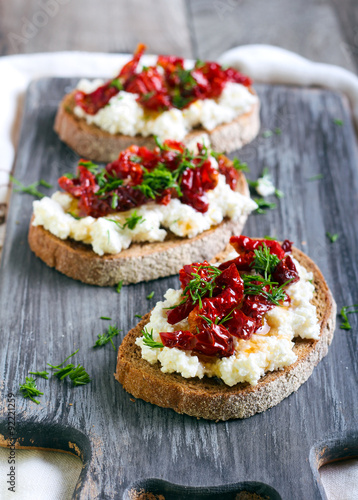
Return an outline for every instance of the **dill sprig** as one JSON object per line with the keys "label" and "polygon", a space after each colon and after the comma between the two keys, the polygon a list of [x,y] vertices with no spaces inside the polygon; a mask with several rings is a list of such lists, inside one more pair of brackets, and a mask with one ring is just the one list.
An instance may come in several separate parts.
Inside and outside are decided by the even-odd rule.
{"label": "dill sprig", "polygon": [[234,157],[232,161],[233,165],[234,168],[238,171],[250,172],[250,170],[247,164],[247,163],[242,162],[236,157]]}
{"label": "dill sprig", "polygon": [[[209,293],[209,297],[212,297],[213,291],[216,285],[215,280],[222,272],[221,270],[214,266],[208,265],[202,265],[198,267],[196,272],[191,273],[192,278],[187,285],[183,291],[183,296],[189,293],[194,304],[199,303],[199,307],[202,308],[202,298]],[[199,271],[204,269],[207,273],[206,278],[210,278],[208,280],[204,279],[199,273]]]}
{"label": "dill sprig", "polygon": [[336,242],[339,237],[338,233],[332,234],[331,233],[327,231],[326,234],[326,235],[329,239],[331,243],[332,243]]}
{"label": "dill sprig", "polygon": [[267,209],[268,210],[271,210],[276,208],[276,203],[266,201],[264,198],[257,198],[257,197],[253,200],[257,203],[258,207],[255,211],[255,213],[260,214],[266,214]]}
{"label": "dill sprig", "polygon": [[38,376],[47,380],[48,380],[48,378],[49,372],[43,371],[31,371],[28,373],[36,376]]}
{"label": "dill sprig", "polygon": [[143,337],[143,341],[144,345],[145,345],[152,348],[161,348],[165,346],[160,342],[158,342],[154,341],[153,336],[153,328],[150,333],[145,327],[142,331]]}
{"label": "dill sprig", "polygon": [[[281,301],[285,299],[286,295],[285,294],[284,287],[288,285],[292,280],[292,278],[280,286],[276,286],[279,284],[276,282],[274,282],[259,275],[243,275],[242,277],[244,284],[244,293],[248,295],[259,295],[264,298],[276,305],[279,306]],[[269,290],[265,290],[266,286]]]}
{"label": "dill sprig", "polygon": [[150,171],[143,167],[143,176],[142,183],[134,188],[138,189],[148,198],[155,199],[160,193],[166,189],[174,188],[177,192],[180,197],[182,194],[180,188],[172,172],[165,167],[163,163],[159,163],[154,169]]}
{"label": "dill sprig", "polygon": [[78,349],[66,358],[62,363],[58,365],[54,365],[47,363],[51,368],[55,370],[52,376],[55,376],[61,380],[65,379],[68,375],[74,386],[84,385],[90,382],[91,380],[88,374],[82,365],[78,363],[77,367],[72,363],[68,364],[67,366],[63,367],[66,361],[77,353],[79,349]]}
{"label": "dill sprig", "polygon": [[340,329],[350,330],[352,328],[349,322],[348,318],[348,314],[358,313],[358,304],[354,304],[350,306],[345,306],[341,308],[340,314],[344,321],[343,322],[340,326]]}
{"label": "dill sprig", "polygon": [[20,391],[21,391],[24,398],[28,398],[30,399],[37,404],[41,402],[37,400],[34,398],[43,394],[44,393],[39,391],[36,385],[36,380],[32,377],[26,377],[25,382],[26,383],[20,384]]}
{"label": "dill sprig", "polygon": [[268,246],[264,243],[260,248],[254,250],[254,255],[255,253],[254,259],[250,265],[254,269],[264,276],[265,280],[269,280],[273,272],[277,266],[280,261],[276,254],[271,254]]}
{"label": "dill sprig", "polygon": [[38,181],[26,186],[21,182],[16,179],[11,175],[9,177],[12,183],[20,187],[18,188],[20,189],[14,189],[15,192],[20,192],[32,195],[33,196],[41,199],[45,196],[44,194],[37,190],[37,186],[41,185],[45,187],[49,188],[53,187],[50,184],[43,180]]}
{"label": "dill sprig", "polygon": [[144,222],[145,220],[142,215],[138,215],[136,210],[134,210],[132,214],[128,217],[125,219],[125,223],[123,225],[118,221],[114,219],[106,219],[114,223],[122,230],[124,230],[127,226],[130,230],[134,230],[137,224],[140,223],[140,224]]}
{"label": "dill sprig", "polygon": [[98,334],[98,338],[94,345],[93,344],[93,348],[100,347],[106,345],[110,341],[113,347],[115,351],[117,349],[116,348],[113,342],[113,337],[117,336],[121,330],[114,326],[110,325],[108,328],[107,332],[103,334]]}

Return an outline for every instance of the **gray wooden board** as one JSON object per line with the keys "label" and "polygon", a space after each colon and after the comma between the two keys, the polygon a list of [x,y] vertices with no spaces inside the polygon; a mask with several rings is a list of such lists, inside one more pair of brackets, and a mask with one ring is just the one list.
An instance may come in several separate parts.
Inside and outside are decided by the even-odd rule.
{"label": "gray wooden board", "polygon": [[[6,394],[16,392],[16,434],[20,445],[80,452],[84,465],[74,498],[128,498],[127,488],[133,486],[164,494],[166,499],[193,498],[232,498],[243,489],[264,494],[267,498],[288,500],[317,499],[324,495],[316,465],[337,457],[358,455],[358,426],[353,412],[358,408],[357,379],[357,316],[350,316],[352,331],[337,330],[328,355],[315,370],[311,378],[295,393],[274,408],[248,419],[217,423],[199,420],[131,398],[113,378],[117,357],[110,344],[99,350],[91,349],[99,333],[103,333],[108,323],[117,324],[125,333],[136,324],[135,313],[146,313],[169,287],[178,287],[177,276],[125,287],[119,295],[111,288],[100,288],[76,282],[47,267],[30,252],[27,242],[27,233],[31,212],[32,197],[14,192],[11,197],[7,234],[0,271],[0,327],[1,349],[0,376],[2,400],[0,432],[8,438]],[[240,152],[240,158],[249,162],[252,180],[268,165],[276,184],[285,194],[276,208],[265,215],[251,216],[245,229],[245,234],[253,236],[271,235],[291,239],[318,263],[330,285],[339,307],[358,302],[357,240],[358,194],[357,154],[347,103],[340,95],[324,90],[257,85],[262,103],[262,130],[280,128],[282,133],[266,138],[261,135]],[[57,139],[52,129],[56,108],[62,96],[74,86],[76,79],[43,79],[32,83],[28,91],[15,169],[15,177],[27,184],[42,178],[54,184],[62,173],[74,171],[78,157]],[[84,387],[73,388],[66,382],[39,380],[37,385],[44,392],[39,405],[23,398],[17,391],[29,370],[43,370],[48,362],[56,364],[79,347],[75,363],[83,363],[93,381]],[[328,241],[326,231],[340,234],[334,245]],[[316,174],[323,174],[323,180],[307,180]],[[100,321],[99,316],[110,316],[113,322]],[[149,301],[145,298],[153,289],[156,295]],[[336,118],[344,120],[342,127],[334,123]],[[121,336],[114,340],[119,345]]]}

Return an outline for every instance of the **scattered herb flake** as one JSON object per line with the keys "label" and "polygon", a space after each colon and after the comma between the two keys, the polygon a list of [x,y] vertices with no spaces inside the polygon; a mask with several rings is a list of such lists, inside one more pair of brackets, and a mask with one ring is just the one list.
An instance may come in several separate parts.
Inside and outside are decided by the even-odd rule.
{"label": "scattered herb flake", "polygon": [[34,398],[43,394],[44,393],[39,391],[36,385],[36,380],[32,377],[26,377],[26,381],[24,384],[20,384],[20,391],[21,391],[24,398],[28,398],[30,399],[37,404],[41,403],[40,402]]}
{"label": "scattered herb flake", "polygon": [[275,191],[275,193],[274,193],[277,198],[280,199],[284,197],[284,193],[280,190],[276,188]]}
{"label": "scattered herb flake", "polygon": [[124,220],[126,220],[126,221],[123,225],[118,221],[114,219],[107,219],[112,222],[113,222],[122,230],[124,230],[127,226],[130,230],[134,230],[137,224],[140,223],[140,224],[144,222],[145,220],[142,215],[138,215],[136,210],[134,210],[132,214]]}
{"label": "scattered herb flake", "polygon": [[135,317],[138,318],[142,319],[142,315],[138,314],[135,314]]}
{"label": "scattered herb flake", "polygon": [[28,373],[48,380],[48,377],[49,373],[45,371],[31,371]]}
{"label": "scattered herb flake", "polygon": [[324,178],[324,175],[322,174],[318,174],[312,177],[308,178],[308,181],[311,181],[320,180]]}
{"label": "scattered herb flake", "polygon": [[51,368],[56,369],[60,368],[66,361],[76,354],[79,350],[79,347],[77,350],[66,358],[65,359],[61,364],[57,365],[52,365],[48,363],[47,363]]}
{"label": "scattered herb flake", "polygon": [[53,188],[53,185],[52,185],[46,181],[42,179],[39,182],[40,185],[44,187],[49,189]]}
{"label": "scattered herb flake", "polygon": [[234,168],[238,171],[250,172],[250,170],[247,164],[247,163],[242,162],[236,157],[234,157],[232,161],[233,165]]}
{"label": "scattered herb flake", "polygon": [[258,207],[255,211],[255,213],[260,214],[266,214],[267,209],[268,210],[271,210],[276,208],[276,203],[269,202],[267,201],[263,198],[254,198],[254,201],[257,203]]}
{"label": "scattered herb flake", "polygon": [[340,119],[335,118],[333,121],[334,123],[335,124],[339,126],[342,126],[343,125],[343,121]]}
{"label": "scattered herb flake", "polygon": [[268,138],[272,136],[273,134],[274,133],[270,130],[267,130],[263,132],[262,135],[264,138]]}
{"label": "scattered herb flake", "polygon": [[117,327],[109,325],[107,332],[103,334],[98,334],[98,338],[93,347],[93,348],[100,347],[106,345],[110,341],[113,347],[115,351],[116,349],[112,339],[119,334],[120,331]]}
{"label": "scattered herb flake", "polygon": [[281,135],[282,131],[279,127],[276,127],[275,130],[274,129],[276,135]]}
{"label": "scattered herb flake", "polygon": [[338,233],[332,234],[331,233],[327,231],[326,234],[326,235],[329,239],[331,242],[332,243],[336,242],[339,237],[339,234]]}
{"label": "scattered herb flake", "polygon": [[43,198],[45,195],[36,189],[40,182],[35,182],[31,184],[28,186],[26,186],[11,175],[9,177],[12,183],[20,187],[18,188],[20,189],[14,189],[15,192],[20,192],[32,195],[33,196],[39,198]]}
{"label": "scattered herb flake", "polygon": [[123,280],[121,280],[116,287],[116,292],[119,293],[120,293],[123,285]]}
{"label": "scattered herb flake", "polygon": [[150,291],[150,295],[149,293],[146,298],[148,299],[146,300],[148,300],[152,299],[155,293],[153,290],[151,293]]}
{"label": "scattered herb flake", "polygon": [[112,318],[104,316],[101,316],[100,319],[103,320],[111,320]]}
{"label": "scattered herb flake", "polygon": [[349,322],[348,318],[348,314],[358,313],[358,304],[354,304],[350,306],[345,306],[341,308],[340,314],[344,321],[343,322],[340,326],[340,329],[350,330],[352,328]]}

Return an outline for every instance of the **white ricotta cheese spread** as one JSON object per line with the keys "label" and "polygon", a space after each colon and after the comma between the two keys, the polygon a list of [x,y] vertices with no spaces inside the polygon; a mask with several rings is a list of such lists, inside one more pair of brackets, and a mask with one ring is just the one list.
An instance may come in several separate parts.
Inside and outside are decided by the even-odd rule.
{"label": "white ricotta cheese spread", "polygon": [[[195,101],[188,108],[181,110],[174,108],[155,115],[152,119],[136,100],[139,95],[122,91],[110,99],[109,103],[94,115],[89,115],[79,106],[74,107],[74,112],[77,116],[86,120],[88,124],[95,124],[100,128],[112,134],[122,134],[131,136],[140,135],[144,136],[155,135],[161,140],[171,139],[181,141],[193,127],[200,125],[208,131],[213,130],[218,125],[230,122],[238,116],[249,111],[258,100],[257,96],[252,94],[247,87],[237,83],[227,82],[222,93],[218,99],[207,99]],[[77,89],[89,94],[103,84],[102,80],[91,81],[83,79],[78,84]]]}
{"label": "white ricotta cheese spread", "polygon": [[[74,199],[70,194],[58,192],[54,193],[51,198],[47,197],[33,202],[34,217],[33,226],[42,226],[60,239],[70,238],[92,245],[93,251],[99,255],[110,254],[115,254],[129,247],[132,242],[147,242],[164,241],[168,229],[177,236],[191,238],[220,223],[226,216],[234,220],[243,215],[247,215],[258,207],[250,198],[232,190],[225,180],[224,176],[219,173],[219,182],[213,190],[207,192],[209,207],[207,213],[200,213],[190,206],[182,203],[177,199],[172,199],[168,205],[150,203],[125,212],[118,212],[105,217],[96,218],[89,216],[78,219],[74,218],[69,212]],[[127,227],[122,228],[129,217],[133,214],[134,210],[142,218],[132,230]],[[108,219],[116,220],[118,224]]]}
{"label": "white ricotta cheese spread", "polygon": [[[320,330],[315,307],[311,302],[313,297],[314,287],[309,280],[314,276],[294,259],[300,278],[298,282],[288,287],[286,291],[291,299],[290,307],[275,307],[265,314],[264,318],[270,327],[266,334],[255,334],[248,340],[234,338],[235,350],[233,355],[219,359],[215,358],[209,363],[204,363],[194,354],[190,351],[183,351],[176,348],[150,348],[143,343],[143,337],[138,338],[136,342],[141,348],[143,358],[152,364],[159,362],[164,373],[180,373],[184,378],[197,377],[201,378],[205,375],[211,377],[216,376],[221,378],[229,387],[241,382],[248,382],[252,385],[256,385],[261,377],[267,372],[281,369],[294,363],[297,357],[293,350],[294,345],[293,338],[298,337],[308,339],[319,339]],[[174,325],[170,325],[167,321],[167,308],[179,303],[181,298],[181,290],[169,289],[164,296],[166,300],[162,302],[158,302],[151,314],[150,320],[146,327],[149,332],[153,331],[153,340],[160,342],[159,332],[183,330],[189,329],[187,319]]]}

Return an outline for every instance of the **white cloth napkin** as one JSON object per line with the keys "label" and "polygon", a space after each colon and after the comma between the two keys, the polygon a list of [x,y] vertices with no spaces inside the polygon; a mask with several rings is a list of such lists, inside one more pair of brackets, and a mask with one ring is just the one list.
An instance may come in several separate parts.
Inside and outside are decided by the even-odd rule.
{"label": "white cloth napkin", "polygon": [[[111,77],[130,56],[123,54],[90,53],[82,52],[60,52],[39,54],[7,56],[0,58],[0,149],[1,153],[0,168],[0,215],[1,204],[7,202],[9,177],[13,164],[21,119],[21,104],[24,93],[31,80],[45,76],[77,77]],[[221,56],[220,62],[234,66],[251,77],[256,82],[322,86],[343,92],[350,100],[356,124],[358,125],[358,78],[348,71],[339,67],[325,64],[314,63],[295,54],[276,47],[264,45],[247,45],[230,50]],[[81,467],[76,459],[66,454],[49,452],[29,451],[18,451],[19,478],[16,493],[9,492],[4,485],[8,467],[6,450],[0,450],[0,498],[6,500],[50,500],[70,498]],[[336,472],[324,472],[327,478],[324,482],[329,500],[335,500],[338,489],[340,500],[352,500],[358,498],[358,465],[357,461],[349,468],[349,477]],[[0,250],[2,246],[5,232],[5,224],[0,224]],[[41,490],[33,487],[35,476],[37,484],[45,485]],[[147,55],[144,64],[150,64],[152,57]],[[41,479],[44,470],[47,481]]]}

